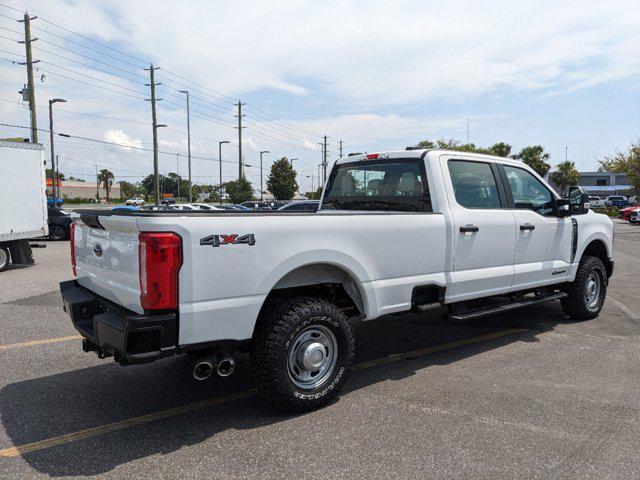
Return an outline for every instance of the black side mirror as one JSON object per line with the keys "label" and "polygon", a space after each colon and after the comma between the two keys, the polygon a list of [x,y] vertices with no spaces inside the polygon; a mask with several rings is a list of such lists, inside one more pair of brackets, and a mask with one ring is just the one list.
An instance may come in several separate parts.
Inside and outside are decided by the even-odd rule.
{"label": "black side mirror", "polygon": [[588,212],[590,208],[589,196],[587,192],[581,187],[577,186],[572,186],[569,190],[568,201],[569,199],[569,210],[571,215],[577,215],[589,213]]}

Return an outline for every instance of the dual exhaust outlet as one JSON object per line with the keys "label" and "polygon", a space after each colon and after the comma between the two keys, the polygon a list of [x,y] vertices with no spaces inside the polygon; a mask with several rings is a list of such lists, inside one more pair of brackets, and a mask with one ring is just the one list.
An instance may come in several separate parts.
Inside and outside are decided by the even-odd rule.
{"label": "dual exhaust outlet", "polygon": [[235,371],[235,362],[232,356],[226,354],[222,356],[213,353],[200,357],[195,363],[193,371],[193,376],[196,380],[203,381],[208,379],[212,375],[214,371],[221,377],[228,377]]}

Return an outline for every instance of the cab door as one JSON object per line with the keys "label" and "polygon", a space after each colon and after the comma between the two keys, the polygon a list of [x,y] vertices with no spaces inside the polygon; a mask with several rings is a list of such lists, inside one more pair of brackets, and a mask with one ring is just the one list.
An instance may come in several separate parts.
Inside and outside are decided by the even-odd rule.
{"label": "cab door", "polygon": [[523,290],[533,287],[556,283],[569,276],[573,229],[571,217],[558,218],[554,204],[555,194],[543,182],[527,169],[519,166],[505,164],[500,166],[501,174],[505,180],[508,201],[516,222],[516,240],[513,290]]}
{"label": "cab door", "polygon": [[498,187],[500,178],[496,163],[452,158],[444,158],[441,165],[450,181],[447,190],[454,228],[453,235],[453,266],[451,274],[453,286],[451,295],[446,295],[450,301],[457,301],[488,296],[506,292],[511,289],[514,274],[515,228],[515,220],[511,211],[507,208],[506,199],[502,186]]}

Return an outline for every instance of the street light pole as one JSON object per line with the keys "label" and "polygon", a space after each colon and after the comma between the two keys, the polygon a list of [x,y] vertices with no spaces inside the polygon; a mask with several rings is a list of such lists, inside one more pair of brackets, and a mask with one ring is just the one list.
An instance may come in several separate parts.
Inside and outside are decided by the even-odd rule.
{"label": "street light pole", "polygon": [[56,170],[55,157],[54,134],[53,121],[52,104],[60,102],[65,104],[67,100],[60,98],[49,99],[49,113],[50,147],[51,160],[52,176],[52,182],[53,204],[55,206],[57,202],[56,183],[57,179]]}
{"label": "street light pole", "polygon": [[219,192],[220,206],[222,203],[222,183],[223,185],[222,178],[222,161],[221,154],[222,144],[227,144],[231,142],[227,141],[220,141],[219,144]]}
{"label": "street light pole", "polygon": [[192,175],[191,160],[190,137],[190,113],[189,96],[189,92],[185,90],[180,90],[180,93],[186,94],[187,106],[187,124],[188,146],[188,183],[189,185],[188,198],[190,204],[192,201]]}
{"label": "street light pole", "polygon": [[180,184],[179,165],[179,159],[180,153],[176,153],[176,157],[177,157],[176,161],[177,185],[177,196],[179,199],[180,195]]}
{"label": "street light pole", "polygon": [[263,154],[267,153],[271,153],[268,151],[260,151],[260,194],[261,202],[263,199]]}

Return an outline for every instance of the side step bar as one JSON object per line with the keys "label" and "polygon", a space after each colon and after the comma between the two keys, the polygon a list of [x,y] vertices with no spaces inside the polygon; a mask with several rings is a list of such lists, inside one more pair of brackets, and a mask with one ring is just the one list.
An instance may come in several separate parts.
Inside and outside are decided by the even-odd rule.
{"label": "side step bar", "polygon": [[449,318],[460,321],[466,321],[471,320],[485,316],[509,311],[549,301],[559,300],[567,297],[567,294],[563,292],[552,293],[554,294],[540,295],[532,298],[501,305],[484,308],[475,309],[464,312],[455,313],[451,314]]}

